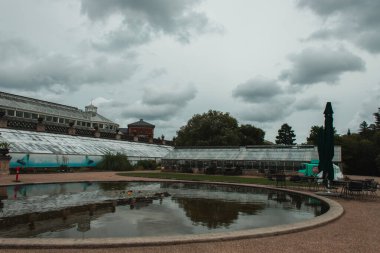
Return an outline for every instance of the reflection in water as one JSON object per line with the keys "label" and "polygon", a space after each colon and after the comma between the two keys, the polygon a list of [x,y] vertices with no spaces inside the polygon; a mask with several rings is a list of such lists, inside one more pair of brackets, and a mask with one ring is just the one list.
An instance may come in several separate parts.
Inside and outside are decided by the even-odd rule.
{"label": "reflection in water", "polygon": [[265,204],[238,203],[224,202],[226,201],[211,199],[195,198],[173,197],[174,201],[179,204],[179,207],[184,209],[186,216],[190,218],[192,222],[196,223],[198,225],[200,224],[210,229],[214,228],[223,227],[227,227],[235,221],[238,217],[240,212],[241,213],[252,215],[256,214],[258,210],[261,210],[265,208]]}
{"label": "reflection in water", "polygon": [[327,211],[329,207],[316,199],[306,196],[279,191],[248,187],[189,183],[143,183],[139,182],[129,183],[112,182],[92,183],[78,183],[33,185],[23,185],[0,187],[0,237],[66,237],[71,238],[140,236],[155,235],[166,235],[228,231],[289,223],[311,218]]}
{"label": "reflection in water", "polygon": [[126,190],[126,188],[128,185],[124,182],[99,182],[98,184],[100,188],[104,191],[122,190]]}

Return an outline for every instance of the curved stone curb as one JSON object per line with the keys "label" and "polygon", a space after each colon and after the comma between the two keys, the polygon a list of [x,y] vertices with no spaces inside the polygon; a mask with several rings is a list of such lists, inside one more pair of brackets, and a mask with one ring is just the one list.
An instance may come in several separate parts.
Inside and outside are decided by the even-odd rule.
{"label": "curved stone curb", "polygon": [[[343,215],[344,211],[343,207],[337,202],[327,198],[315,195],[315,194],[285,189],[259,185],[249,184],[221,183],[213,182],[197,182],[195,183],[244,186],[263,188],[297,193],[313,197],[325,202],[329,205],[329,210],[324,214],[308,220],[296,223],[261,228],[219,233],[210,233],[195,235],[167,236],[165,237],[146,237],[124,238],[90,238],[86,239],[46,238],[0,238],[0,248],[99,248],[122,247],[152,246],[181,244],[188,243],[210,242],[254,238],[258,238],[285,234],[302,231],[324,225],[337,219]],[[152,182],[172,181],[179,182],[189,182],[194,183],[194,181],[168,180],[148,180]]]}

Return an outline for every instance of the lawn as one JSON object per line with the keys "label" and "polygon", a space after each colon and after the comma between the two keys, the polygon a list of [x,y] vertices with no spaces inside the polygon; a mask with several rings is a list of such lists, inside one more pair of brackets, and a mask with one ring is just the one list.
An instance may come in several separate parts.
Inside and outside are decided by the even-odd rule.
{"label": "lawn", "polygon": [[155,178],[162,179],[173,179],[177,180],[198,181],[218,182],[239,183],[251,184],[270,185],[275,185],[275,181],[264,178],[256,178],[237,176],[212,175],[199,174],[181,173],[154,172],[150,173],[150,172],[128,172],[124,173],[119,173],[116,175],[135,177]]}

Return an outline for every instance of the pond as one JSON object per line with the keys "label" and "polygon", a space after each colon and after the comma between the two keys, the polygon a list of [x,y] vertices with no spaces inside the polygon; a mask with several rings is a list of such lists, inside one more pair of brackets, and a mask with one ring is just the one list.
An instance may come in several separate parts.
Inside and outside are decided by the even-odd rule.
{"label": "pond", "polygon": [[329,208],[327,204],[313,197],[283,191],[252,187],[198,183],[166,182],[81,182],[78,183],[38,184],[0,187],[0,237],[7,238],[93,238],[165,236],[209,233],[233,231],[265,227],[298,222],[313,218],[327,212]]}

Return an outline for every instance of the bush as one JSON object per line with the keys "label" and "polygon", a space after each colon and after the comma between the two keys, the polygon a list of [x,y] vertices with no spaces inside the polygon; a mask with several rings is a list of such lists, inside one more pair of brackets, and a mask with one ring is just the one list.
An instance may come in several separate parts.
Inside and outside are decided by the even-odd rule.
{"label": "bush", "polygon": [[118,152],[117,154],[108,153],[104,155],[102,160],[96,165],[96,169],[100,170],[117,171],[121,171],[132,170],[132,167],[128,159],[127,155]]}
{"label": "bush", "polygon": [[140,162],[139,160],[135,166],[136,169],[153,170],[155,170],[156,169],[158,165],[155,160],[140,160]]}

